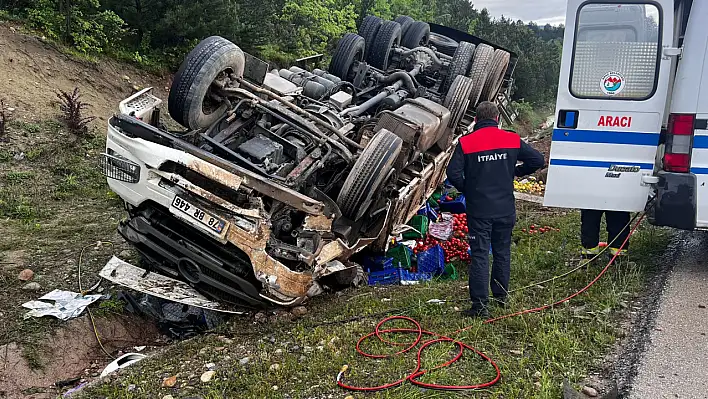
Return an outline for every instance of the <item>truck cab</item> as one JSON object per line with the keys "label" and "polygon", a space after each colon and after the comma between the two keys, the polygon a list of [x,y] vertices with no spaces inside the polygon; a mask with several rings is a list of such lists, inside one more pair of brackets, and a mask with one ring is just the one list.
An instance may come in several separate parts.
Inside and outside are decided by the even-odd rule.
{"label": "truck cab", "polygon": [[556,110],[544,206],[637,212],[650,208],[650,221],[655,224],[689,230],[708,228],[708,71],[708,27],[702,19],[708,14],[708,0],[644,0],[604,1],[569,0]]}

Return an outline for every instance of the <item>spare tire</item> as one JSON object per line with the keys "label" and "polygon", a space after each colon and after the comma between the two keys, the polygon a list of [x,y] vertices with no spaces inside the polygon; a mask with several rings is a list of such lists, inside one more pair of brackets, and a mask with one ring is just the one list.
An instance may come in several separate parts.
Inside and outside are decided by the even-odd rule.
{"label": "spare tire", "polygon": [[351,75],[351,68],[355,61],[363,61],[365,50],[365,39],[354,33],[346,33],[339,41],[329,66],[329,72],[333,75],[343,80],[351,82],[353,78]]}
{"label": "spare tire", "polygon": [[375,39],[378,32],[384,21],[381,18],[371,15],[365,17],[359,27],[358,32],[359,36],[363,37],[365,41],[365,59],[367,59],[374,45]]}
{"label": "spare tire", "polygon": [[441,87],[441,93],[446,93],[449,88],[457,76],[460,75],[467,76],[470,70],[476,46],[473,44],[466,42],[460,42],[454,54],[448,70],[448,73]]}
{"label": "spare tire", "polygon": [[168,99],[168,108],[170,116],[181,125],[195,130],[209,126],[219,119],[226,111],[227,106],[223,104],[217,104],[207,96],[213,81],[222,73],[232,73],[242,77],[245,63],[244,54],[238,46],[220,36],[211,36],[200,42],[184,59],[172,82]]}
{"label": "spare tire", "polygon": [[437,49],[437,51],[450,56],[453,56],[459,44],[458,42],[446,36],[441,35],[431,31],[429,43]]}
{"label": "spare tire", "polygon": [[403,140],[392,132],[382,128],[370,141],[359,156],[346,179],[337,199],[337,203],[343,215],[354,221],[361,219],[374,201],[375,197],[381,194],[380,189],[391,170],[402,149]]}
{"label": "spare tire", "polygon": [[450,119],[448,126],[454,131],[458,126],[470,105],[471,105],[470,95],[474,87],[474,83],[472,79],[462,75],[458,75],[453,82],[444,100],[443,104],[451,113]]}
{"label": "spare tire", "polygon": [[402,36],[405,36],[406,33],[410,27],[412,23],[416,22],[415,21],[412,17],[404,15],[402,15],[397,17],[394,21],[400,24],[402,28]]}
{"label": "spare tire", "polygon": [[384,71],[388,68],[392,49],[395,46],[400,45],[401,39],[401,26],[397,22],[391,21],[385,21],[377,33],[375,40],[370,52],[369,51],[367,61],[374,67]]}
{"label": "spare tire", "polygon": [[427,46],[430,36],[430,25],[424,22],[416,21],[411,24],[406,33],[403,37],[401,44],[403,47],[411,49],[420,46]]}
{"label": "spare tire", "polygon": [[494,52],[494,48],[485,44],[479,44],[476,49],[469,76],[472,80],[473,84],[473,88],[470,97],[470,106],[476,106],[481,97],[482,90],[484,87],[487,77],[489,74],[489,68]]}
{"label": "spare tire", "polygon": [[497,49],[494,53],[493,57],[489,66],[489,73],[480,96],[480,100],[493,101],[495,100],[504,79],[510,60],[510,54],[506,51]]}

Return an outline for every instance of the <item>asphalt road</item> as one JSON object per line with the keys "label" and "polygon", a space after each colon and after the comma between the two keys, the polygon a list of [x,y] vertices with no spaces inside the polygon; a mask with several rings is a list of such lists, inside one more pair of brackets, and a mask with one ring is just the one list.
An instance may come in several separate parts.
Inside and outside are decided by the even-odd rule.
{"label": "asphalt road", "polygon": [[694,233],[686,236],[682,243],[682,251],[669,275],[661,297],[654,327],[650,334],[650,341],[638,367],[636,376],[631,384],[630,399],[655,399],[671,398],[702,399],[708,398],[708,233]]}

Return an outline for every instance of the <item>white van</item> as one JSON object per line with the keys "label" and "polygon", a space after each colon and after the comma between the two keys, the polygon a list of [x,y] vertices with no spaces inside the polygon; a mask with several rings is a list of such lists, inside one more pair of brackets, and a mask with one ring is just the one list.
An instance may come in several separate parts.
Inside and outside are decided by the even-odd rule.
{"label": "white van", "polygon": [[544,205],[557,207],[627,211],[644,211],[648,201],[656,195],[656,203],[650,210],[650,220],[653,224],[691,230],[708,228],[708,24],[708,0],[569,0],[556,111],[556,125],[553,135]]}

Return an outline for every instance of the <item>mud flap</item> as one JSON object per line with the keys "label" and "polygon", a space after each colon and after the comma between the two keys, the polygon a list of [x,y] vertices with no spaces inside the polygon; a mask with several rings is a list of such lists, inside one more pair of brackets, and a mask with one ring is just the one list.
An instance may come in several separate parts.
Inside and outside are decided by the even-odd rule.
{"label": "mud flap", "polygon": [[660,171],[657,175],[659,179],[657,186],[657,194],[656,203],[649,213],[649,220],[653,225],[671,227],[686,230],[694,230],[696,226],[696,216],[697,212],[696,193],[697,180],[695,175],[691,173],[677,173]]}

